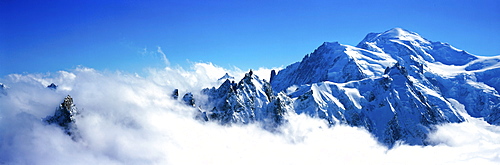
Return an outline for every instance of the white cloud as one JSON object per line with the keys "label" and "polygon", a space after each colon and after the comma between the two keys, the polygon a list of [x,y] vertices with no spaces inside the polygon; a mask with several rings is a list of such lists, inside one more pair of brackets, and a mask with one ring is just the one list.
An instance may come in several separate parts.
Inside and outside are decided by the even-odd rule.
{"label": "white cloud", "polygon": [[280,70],[284,68],[262,68],[262,67],[258,69],[253,71],[258,77],[259,75],[259,78],[264,79],[269,82],[272,69],[273,70],[277,71],[276,72],[276,73]]}
{"label": "white cloud", "polygon": [[170,63],[166,56],[166,55],[162,50],[160,46],[158,46],[157,49],[157,53],[158,53],[160,54],[163,61],[166,66],[170,66]]}
{"label": "white cloud", "polygon": [[[288,123],[279,129],[281,133],[273,133],[263,130],[257,125],[222,126],[212,123],[203,123],[193,119],[193,109],[169,98],[173,88],[179,88],[182,92],[193,91],[218,84],[216,80],[227,72],[239,79],[245,71],[237,69],[228,70],[209,63],[196,63],[188,70],[181,68],[150,69],[148,77],[140,77],[132,74],[116,72],[103,72],[88,68],[81,67],[71,71],[63,71],[52,74],[42,74],[10,75],[0,81],[8,86],[7,96],[0,95],[0,164],[237,164],[402,164],[497,164],[500,160],[500,127],[492,126],[480,120],[471,120],[465,123],[438,126],[438,131],[430,135],[430,141],[441,144],[434,146],[414,146],[400,145],[390,150],[380,144],[364,129],[345,126],[328,127],[322,120],[314,119],[301,115],[291,115]],[[53,114],[55,109],[67,94],[71,95],[82,114],[77,118],[78,128],[83,139],[79,141],[73,141],[59,128],[53,125],[44,125],[40,119]],[[52,81],[64,89],[54,91],[46,88]],[[266,73],[269,69],[260,69],[254,73]]]}

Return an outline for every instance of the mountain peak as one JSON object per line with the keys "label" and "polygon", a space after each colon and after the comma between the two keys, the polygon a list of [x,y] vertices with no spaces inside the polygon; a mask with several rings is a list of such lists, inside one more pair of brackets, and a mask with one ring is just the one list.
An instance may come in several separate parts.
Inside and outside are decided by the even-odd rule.
{"label": "mountain peak", "polygon": [[381,32],[381,36],[388,36],[396,38],[397,37],[402,37],[412,35],[417,35],[418,37],[418,34],[414,33],[404,29],[400,28],[393,28],[391,29],[386,31],[382,33]]}
{"label": "mountain peak", "polygon": [[225,75],[217,80],[222,81],[228,79],[234,80],[234,77],[229,75],[228,73],[225,73]]}
{"label": "mountain peak", "polygon": [[73,137],[73,140],[79,136],[77,132],[76,131],[75,116],[79,114],[73,102],[73,98],[69,95],[68,95],[56,110],[53,116],[47,116],[44,120],[46,123],[51,124],[56,124],[63,128],[64,132],[69,135]]}
{"label": "mountain peak", "polygon": [[426,39],[422,37],[418,34],[401,28],[393,28],[391,29],[386,31],[382,33],[369,33],[358,45],[358,46],[362,45],[367,42],[374,42],[384,40],[394,40],[411,41],[415,41],[417,42],[430,44],[430,42]]}

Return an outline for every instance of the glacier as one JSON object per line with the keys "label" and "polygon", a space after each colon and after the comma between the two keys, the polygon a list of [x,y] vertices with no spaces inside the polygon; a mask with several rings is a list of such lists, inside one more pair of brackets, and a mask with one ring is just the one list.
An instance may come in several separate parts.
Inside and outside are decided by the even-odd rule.
{"label": "glacier", "polygon": [[[337,42],[325,42],[310,54],[308,54],[299,62],[294,63],[279,71],[272,70],[269,83],[248,71],[242,80],[236,83],[232,77],[226,74],[219,81],[226,79],[218,88],[207,88],[201,92],[208,97],[199,107],[204,119],[215,121],[221,124],[245,124],[259,122],[266,128],[278,127],[291,114],[303,114],[322,119],[330,125],[346,125],[364,128],[374,135],[381,144],[391,147],[398,143],[413,145],[429,145],[428,136],[438,125],[446,123],[460,123],[468,120],[464,115],[480,118],[493,125],[500,125],[500,96],[498,92],[500,88],[500,56],[483,57],[470,54],[446,43],[429,41],[416,33],[400,28],[394,28],[381,33],[370,33],[356,46],[343,45]],[[464,105],[466,115],[455,106]]]}

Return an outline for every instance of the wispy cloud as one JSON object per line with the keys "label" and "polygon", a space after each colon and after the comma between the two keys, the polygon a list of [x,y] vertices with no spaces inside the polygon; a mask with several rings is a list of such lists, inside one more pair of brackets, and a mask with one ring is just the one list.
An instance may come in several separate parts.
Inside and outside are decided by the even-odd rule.
{"label": "wispy cloud", "polygon": [[170,66],[170,63],[165,54],[162,50],[160,46],[157,47],[157,52],[160,54],[163,61],[166,66]]}

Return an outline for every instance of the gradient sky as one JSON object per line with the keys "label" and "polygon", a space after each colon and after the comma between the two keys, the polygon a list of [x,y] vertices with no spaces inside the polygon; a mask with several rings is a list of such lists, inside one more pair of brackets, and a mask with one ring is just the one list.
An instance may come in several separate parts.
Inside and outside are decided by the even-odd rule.
{"label": "gradient sky", "polygon": [[79,66],[112,71],[119,70],[142,74],[145,67],[163,67],[167,65],[158,51],[158,46],[164,52],[171,66],[189,67],[191,62],[210,62],[223,67],[237,67],[245,70],[253,68],[286,66],[301,59],[305,54],[310,53],[325,41],[336,41],[349,45],[355,45],[371,32],[382,32],[394,27],[399,27],[416,32],[429,40],[446,42],[456,47],[477,55],[500,55],[500,1],[442,0],[431,0],[403,2],[390,0],[378,1],[280,1],[257,0],[247,1],[219,0],[215,1],[154,1],[124,0],[116,1],[80,0],[23,1],[3,0],[0,3],[0,77],[14,73],[42,73],[73,69]]}

